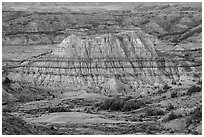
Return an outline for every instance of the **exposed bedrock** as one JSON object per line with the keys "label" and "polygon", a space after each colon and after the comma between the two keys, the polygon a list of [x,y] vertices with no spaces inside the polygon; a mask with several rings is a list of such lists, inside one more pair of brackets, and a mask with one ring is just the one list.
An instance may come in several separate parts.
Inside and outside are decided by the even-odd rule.
{"label": "exposed bedrock", "polygon": [[181,73],[183,76],[185,71],[178,61],[159,57],[153,46],[151,39],[149,39],[148,35],[140,31],[135,32],[131,31],[126,32],[115,34],[108,34],[97,36],[79,37],[72,35],[63,40],[53,52],[32,60],[27,63],[23,63],[18,67],[12,69],[8,76],[11,80],[28,83],[40,86],[44,86],[54,88],[61,88],[68,89],[72,88],[76,89],[89,88],[94,88],[96,92],[105,89],[114,89],[126,91],[135,89],[142,85],[160,85],[169,82],[179,80]]}

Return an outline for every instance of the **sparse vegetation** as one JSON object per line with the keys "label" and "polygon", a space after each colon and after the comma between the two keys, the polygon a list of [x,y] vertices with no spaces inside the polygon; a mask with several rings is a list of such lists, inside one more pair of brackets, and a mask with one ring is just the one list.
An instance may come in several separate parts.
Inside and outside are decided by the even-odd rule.
{"label": "sparse vegetation", "polygon": [[163,110],[159,109],[148,109],[146,112],[146,116],[151,116],[164,115],[165,113]]}
{"label": "sparse vegetation", "polygon": [[196,83],[199,85],[202,85],[202,80],[200,80]]}
{"label": "sparse vegetation", "polygon": [[48,107],[47,112],[48,110],[48,113],[61,112],[70,112],[70,108],[68,107],[64,107],[61,106],[57,107]]}
{"label": "sparse vegetation", "polygon": [[167,119],[164,120],[164,122],[167,122],[172,120],[175,119],[182,117],[182,115],[176,115],[174,112],[170,112],[170,113],[167,118]]}
{"label": "sparse vegetation", "polygon": [[25,103],[33,101],[37,101],[46,99],[52,97],[54,97],[54,94],[47,90],[43,90],[39,88],[32,88],[28,86],[22,86],[22,84],[19,88],[19,85],[14,82],[10,82],[11,85],[12,83],[12,86],[8,85],[9,84],[3,85],[4,90],[5,88],[7,92],[11,94],[16,98],[16,102],[20,102]]}
{"label": "sparse vegetation", "polygon": [[11,83],[11,80],[7,77],[5,77],[4,81],[2,83],[3,85],[7,85]]}
{"label": "sparse vegetation", "polygon": [[160,89],[156,92],[159,94],[162,94],[166,92],[166,90]]}
{"label": "sparse vegetation", "polygon": [[171,88],[172,87],[167,84],[166,83],[163,87],[163,90],[167,91],[167,90]]}
{"label": "sparse vegetation", "polygon": [[200,123],[200,122],[202,119],[202,105],[201,107],[197,107],[193,113],[187,118],[187,125],[186,123],[187,127],[191,124],[196,124]]}
{"label": "sparse vegetation", "polygon": [[172,92],[171,94],[171,98],[176,98],[177,96],[177,92]]}
{"label": "sparse vegetation", "polygon": [[99,104],[98,104],[94,106],[99,106],[99,108],[104,110],[119,111],[129,111],[133,110],[138,109],[143,106],[144,106],[145,103],[137,100],[135,99],[131,99],[131,97],[126,97],[128,98],[114,98],[106,100],[103,102]]}

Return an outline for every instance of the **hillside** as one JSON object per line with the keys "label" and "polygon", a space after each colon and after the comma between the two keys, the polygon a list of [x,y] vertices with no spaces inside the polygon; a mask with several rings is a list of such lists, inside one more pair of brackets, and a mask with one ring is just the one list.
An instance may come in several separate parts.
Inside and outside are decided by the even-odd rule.
{"label": "hillside", "polygon": [[196,2],[161,2],[157,3],[151,2],[93,2],[47,2],[2,2],[2,11],[2,135],[9,135],[132,135],[202,135],[202,10],[202,3]]}
{"label": "hillside", "polygon": [[[201,47],[201,43],[192,39],[201,38],[202,9],[201,4],[196,3],[192,4],[184,3],[149,3],[151,4],[143,3],[127,3],[126,6],[135,5],[134,8],[127,10],[110,10],[102,9],[104,10],[96,9],[92,10],[86,9],[82,9],[88,5],[92,5],[93,3],[88,3],[86,4],[81,8],[79,8],[75,11],[66,6],[59,9],[59,6],[52,7],[51,9],[47,8],[43,9],[21,11],[9,10],[3,10],[3,45],[12,45],[45,44],[49,44],[58,43],[68,36],[73,34],[78,35],[87,35],[111,33],[116,33],[120,32],[125,29],[130,29],[133,30],[138,28],[136,27],[142,28],[146,32],[159,38],[159,39],[169,43],[173,45],[180,43],[189,42],[196,46]],[[118,7],[114,5],[124,6],[125,3],[113,3],[114,7]],[[4,7],[13,6],[6,3],[2,6]],[[39,3],[34,3],[37,5],[44,5]],[[102,5],[99,3],[94,3],[96,5]],[[71,5],[75,5],[73,2]],[[48,5],[43,7],[49,7]],[[148,12],[145,10],[148,9]],[[18,7],[19,5],[15,5]]]}

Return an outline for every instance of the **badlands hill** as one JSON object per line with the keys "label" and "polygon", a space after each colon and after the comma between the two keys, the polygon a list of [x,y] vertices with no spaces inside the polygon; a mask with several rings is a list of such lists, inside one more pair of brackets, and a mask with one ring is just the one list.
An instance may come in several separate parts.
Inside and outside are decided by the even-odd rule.
{"label": "badlands hill", "polygon": [[8,73],[8,78],[12,80],[38,86],[43,86],[52,88],[73,89],[89,88],[98,89],[94,92],[101,92],[101,90],[107,90],[107,84],[118,83],[123,86],[119,89],[115,87],[115,90],[127,91],[131,91],[143,85],[161,86],[166,83],[177,82],[181,80],[183,76],[194,72],[199,65],[188,59],[176,57],[158,55],[153,43],[149,35],[144,33],[140,28],[138,31],[128,31],[121,33],[90,36],[86,37],[80,37],[73,35],[70,36],[65,39],[51,52],[23,62],[16,67],[10,69]]}

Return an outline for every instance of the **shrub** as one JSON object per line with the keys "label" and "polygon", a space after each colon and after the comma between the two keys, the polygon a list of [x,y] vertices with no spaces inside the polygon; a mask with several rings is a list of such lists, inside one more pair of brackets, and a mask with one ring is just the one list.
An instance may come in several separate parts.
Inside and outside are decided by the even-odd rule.
{"label": "shrub", "polygon": [[109,109],[113,111],[119,111],[123,108],[125,101],[124,99],[120,98],[111,98],[113,99],[108,99],[104,101],[100,106],[100,104],[96,104],[95,106],[99,105],[100,108],[104,110],[108,110]]}
{"label": "shrub", "polygon": [[199,73],[195,73],[192,75],[196,78],[200,78],[201,76],[201,74]]}
{"label": "shrub", "polygon": [[21,95],[18,100],[20,102],[26,103],[27,102],[31,101],[33,100],[29,97],[25,95]]}
{"label": "shrub", "polygon": [[162,89],[160,89],[157,91],[158,94],[162,94],[166,92]]}
{"label": "shrub", "polygon": [[173,108],[174,110],[174,106],[170,103],[168,107],[165,109],[168,111],[172,110]]}
{"label": "shrub", "polygon": [[187,125],[199,123],[202,119],[202,107],[200,107],[196,108],[196,109],[193,113],[188,119],[187,117]]}
{"label": "shrub", "polygon": [[7,76],[2,83],[3,85],[7,85],[11,83],[11,81]]}
{"label": "shrub", "polygon": [[94,104],[94,107],[97,108],[101,106],[102,104],[102,102],[98,102]]}
{"label": "shrub", "polygon": [[131,111],[137,109],[138,109],[144,105],[144,103],[140,101],[134,100],[136,99],[130,99],[132,100],[128,100],[124,105],[121,111]]}
{"label": "shrub", "polygon": [[110,110],[115,111],[119,111],[123,108],[125,101],[124,100],[119,98],[120,99],[117,99],[113,100],[111,106],[110,105]]}
{"label": "shrub", "polygon": [[90,109],[88,107],[88,110],[87,108],[85,112],[88,113],[92,113]]}
{"label": "shrub", "polygon": [[74,107],[74,104],[70,104],[69,107],[71,109],[75,108]]}
{"label": "shrub", "polygon": [[131,121],[138,121],[138,118],[137,117],[133,117],[132,119],[131,117]]}
{"label": "shrub", "polygon": [[57,129],[53,126],[51,126],[50,128],[51,130],[55,130]]}
{"label": "shrub", "polygon": [[162,110],[157,110],[156,113],[156,115],[164,115],[166,113]]}
{"label": "shrub", "polygon": [[144,120],[140,117],[133,117],[132,116],[131,121],[138,121],[142,122]]}
{"label": "shrub", "polygon": [[130,99],[130,97],[126,98],[116,98],[108,99],[101,103],[96,104],[93,106],[97,107],[97,106],[101,109],[105,110],[118,111],[129,111],[140,108],[140,107],[144,105],[145,104],[140,101],[135,100],[137,99]]}
{"label": "shrub", "polygon": [[178,83],[179,86],[183,84],[179,83]]}
{"label": "shrub", "polygon": [[177,97],[177,92],[172,92],[171,94],[171,98],[173,98]]}
{"label": "shrub", "polygon": [[57,107],[48,107],[48,113],[61,112],[70,112],[70,109],[68,107],[64,107],[61,106]]}
{"label": "shrub", "polygon": [[177,118],[182,117],[181,115],[177,115],[173,112],[171,112],[168,116],[168,118],[164,121],[166,122]]}
{"label": "shrub", "polygon": [[131,96],[127,96],[125,99],[126,101],[134,98]]}
{"label": "shrub", "polygon": [[169,115],[168,120],[169,121],[177,118],[177,114],[176,116],[172,111]]}
{"label": "shrub", "polygon": [[166,83],[163,88],[165,90],[167,90],[171,88],[171,86],[168,86]]}
{"label": "shrub", "polygon": [[191,134],[194,135],[198,135],[200,134],[196,131],[191,131]]}
{"label": "shrub", "polygon": [[146,112],[146,116],[154,116],[155,114],[153,109],[148,109]]}
{"label": "shrub", "polygon": [[15,110],[15,106],[16,106],[15,102],[11,102],[9,103],[4,107],[2,109],[3,112],[7,112],[10,113],[14,111]]}
{"label": "shrub", "polygon": [[193,94],[191,93],[201,92],[201,88],[199,86],[193,85],[195,86],[192,86],[188,89],[186,94],[189,95]]}
{"label": "shrub", "polygon": [[202,85],[202,80],[200,80],[196,83],[199,85]]}
{"label": "shrub", "polygon": [[12,111],[12,109],[10,108],[3,108],[3,112],[7,113],[11,113]]}
{"label": "shrub", "polygon": [[176,81],[172,81],[172,83],[170,84],[176,85]]}
{"label": "shrub", "polygon": [[108,110],[110,107],[112,103],[112,99],[108,99],[104,101],[101,105],[99,104],[101,109],[106,110]]}
{"label": "shrub", "polygon": [[165,94],[163,97],[162,95],[162,99],[166,99],[166,98]]}

